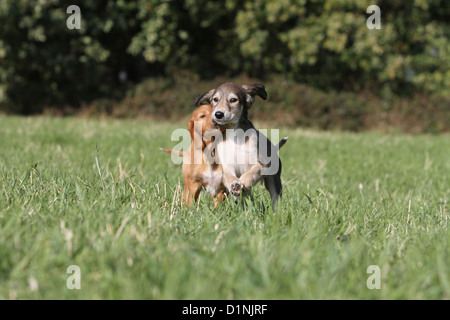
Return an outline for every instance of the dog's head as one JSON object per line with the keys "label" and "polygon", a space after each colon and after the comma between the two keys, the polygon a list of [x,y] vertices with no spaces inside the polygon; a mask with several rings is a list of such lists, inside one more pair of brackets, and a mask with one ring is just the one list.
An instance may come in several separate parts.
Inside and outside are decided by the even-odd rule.
{"label": "dog's head", "polygon": [[197,97],[194,102],[197,106],[204,102],[210,102],[212,109],[212,121],[219,126],[236,126],[241,119],[247,119],[247,111],[253,103],[256,94],[265,100],[267,96],[264,85],[258,84],[241,86],[231,82],[227,82],[214,89],[211,90]]}
{"label": "dog's head", "polygon": [[203,143],[202,149],[204,149],[209,142],[207,132],[211,130],[217,130],[217,128],[214,124],[212,120],[212,108],[210,104],[201,105],[192,112],[190,120],[188,124],[188,128],[193,142],[195,135],[201,137],[202,145]]}

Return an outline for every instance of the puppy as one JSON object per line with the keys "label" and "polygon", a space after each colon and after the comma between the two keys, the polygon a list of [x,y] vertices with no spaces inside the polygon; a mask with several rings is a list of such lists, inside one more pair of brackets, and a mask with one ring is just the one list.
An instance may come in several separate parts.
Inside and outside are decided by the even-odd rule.
{"label": "puppy", "polygon": [[188,126],[192,141],[189,149],[184,152],[168,149],[159,148],[163,151],[183,156],[183,164],[182,168],[183,174],[184,189],[182,199],[182,203],[190,207],[192,203],[192,198],[197,201],[202,188],[213,197],[215,207],[226,198],[227,191],[222,182],[222,169],[220,164],[212,160],[204,154],[205,149],[212,143],[212,139],[208,139],[214,134],[221,135],[217,128],[213,123],[211,111],[212,111],[211,105],[202,105],[193,111]]}
{"label": "puppy", "polygon": [[278,145],[278,148],[273,145],[268,138],[258,131],[248,119],[248,110],[254,101],[256,95],[265,100],[267,96],[264,85],[259,84],[242,86],[228,82],[197,97],[194,102],[197,106],[204,102],[209,102],[212,107],[212,117],[213,123],[225,131],[222,141],[218,141],[216,146],[223,173],[223,183],[227,189],[235,198],[251,194],[251,187],[261,180],[271,195],[273,210],[282,193],[281,174],[281,161],[277,153],[278,149],[286,142],[287,138],[282,139]]}

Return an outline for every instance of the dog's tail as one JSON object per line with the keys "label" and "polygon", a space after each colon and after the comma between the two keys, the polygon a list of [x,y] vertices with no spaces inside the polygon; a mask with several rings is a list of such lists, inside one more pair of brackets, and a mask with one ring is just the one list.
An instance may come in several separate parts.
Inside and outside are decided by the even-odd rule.
{"label": "dog's tail", "polygon": [[160,151],[162,151],[173,154],[180,156],[183,156],[184,155],[183,151],[173,150],[171,149],[159,148]]}
{"label": "dog's tail", "polygon": [[286,138],[281,139],[279,143],[277,144],[275,148],[278,150],[282,148],[287,141],[288,137],[284,137]]}

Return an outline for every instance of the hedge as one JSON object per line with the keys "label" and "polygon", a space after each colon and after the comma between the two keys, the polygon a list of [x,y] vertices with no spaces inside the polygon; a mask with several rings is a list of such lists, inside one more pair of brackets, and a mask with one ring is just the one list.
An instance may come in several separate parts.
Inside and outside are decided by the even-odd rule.
{"label": "hedge", "polygon": [[[47,106],[78,108],[97,99],[121,99],[131,87],[148,77],[166,77],[171,80],[178,71],[186,70],[202,79],[212,79],[218,76],[232,77],[242,73],[263,81],[275,76],[301,83],[329,92],[370,92],[377,96],[389,99],[418,92],[425,95],[445,97],[450,96],[450,9],[446,0],[384,1],[337,0],[171,0],[163,1],[149,0],[57,1],[1,0],[0,8],[0,108],[19,113],[39,113]],[[377,4],[381,10],[381,29],[368,29],[365,23],[368,18],[367,6]],[[81,12],[81,29],[67,29],[66,21],[70,15],[65,11],[69,5],[79,5]]]}

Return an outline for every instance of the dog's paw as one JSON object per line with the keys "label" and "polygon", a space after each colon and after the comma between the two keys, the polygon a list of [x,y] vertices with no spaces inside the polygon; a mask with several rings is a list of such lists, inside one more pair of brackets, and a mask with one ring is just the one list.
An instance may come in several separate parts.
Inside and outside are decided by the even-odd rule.
{"label": "dog's paw", "polygon": [[240,193],[243,192],[245,188],[244,184],[243,183],[239,181],[234,181],[236,182],[231,183],[230,187],[230,191],[233,196],[238,197],[242,194]]}

